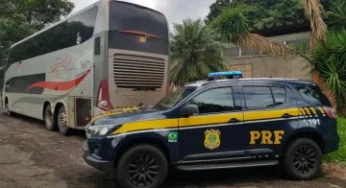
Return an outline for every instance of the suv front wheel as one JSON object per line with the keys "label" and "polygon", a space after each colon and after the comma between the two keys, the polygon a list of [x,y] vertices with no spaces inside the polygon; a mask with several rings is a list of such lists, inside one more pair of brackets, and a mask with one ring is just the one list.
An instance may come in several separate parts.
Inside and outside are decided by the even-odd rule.
{"label": "suv front wheel", "polygon": [[165,156],[160,149],[154,146],[145,144],[135,146],[126,151],[119,161],[117,168],[117,179],[121,185],[125,188],[157,188],[161,186],[166,178],[168,171],[168,165],[167,160]]}
{"label": "suv front wheel", "polygon": [[306,138],[299,138],[290,143],[285,152],[284,158],[283,159],[282,164],[289,177],[293,179],[304,180],[312,179],[319,173],[321,169],[322,159],[322,153],[320,148],[313,140]]}

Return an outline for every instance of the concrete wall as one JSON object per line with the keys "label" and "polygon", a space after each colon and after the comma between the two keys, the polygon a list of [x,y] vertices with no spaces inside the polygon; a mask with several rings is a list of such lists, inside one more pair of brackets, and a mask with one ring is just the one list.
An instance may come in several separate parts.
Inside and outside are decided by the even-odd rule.
{"label": "concrete wall", "polygon": [[[273,57],[264,55],[260,52],[253,51],[242,48],[237,47],[231,44],[227,44],[223,54],[225,61],[225,63],[229,70],[240,70],[244,72],[244,77],[275,77],[294,78],[307,79],[312,80],[311,75],[308,74],[310,70],[309,67],[305,69],[303,68],[309,65],[307,61],[301,57],[297,57],[289,59],[285,59],[280,57]],[[300,33],[296,33],[284,35],[269,37],[272,41],[273,40],[279,41],[287,45],[299,45],[303,43],[309,44],[310,36],[310,32],[302,32]]]}
{"label": "concrete wall", "polygon": [[244,72],[244,77],[276,77],[291,78],[295,78],[306,79],[311,80],[311,76],[309,73],[310,69],[307,61],[300,57],[289,59],[285,59],[280,57],[260,56],[244,56],[240,57],[230,58],[225,57],[225,64],[229,70],[239,70]]}

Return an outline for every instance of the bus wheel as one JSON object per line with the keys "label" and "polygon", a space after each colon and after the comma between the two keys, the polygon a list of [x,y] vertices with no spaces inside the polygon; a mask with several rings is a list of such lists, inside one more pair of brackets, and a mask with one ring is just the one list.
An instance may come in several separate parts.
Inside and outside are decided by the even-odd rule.
{"label": "bus wheel", "polygon": [[8,116],[11,116],[12,114],[10,110],[8,101],[6,98],[5,105],[5,111]]}
{"label": "bus wheel", "polygon": [[46,109],[45,107],[44,116],[45,126],[47,130],[51,131],[55,131],[57,127],[56,126],[53,121],[53,113],[51,111],[51,106],[49,105],[47,105]]}
{"label": "bus wheel", "polygon": [[160,187],[166,178],[168,171],[168,163],[166,158],[162,151],[155,147],[151,145],[144,144],[135,146],[126,151],[119,161],[117,168],[117,179],[123,187],[132,188],[153,188]]}
{"label": "bus wheel", "polygon": [[70,129],[71,128],[67,127],[67,114],[64,106],[61,106],[59,109],[57,119],[58,129],[59,127],[59,131],[62,135],[66,135],[65,136],[69,134],[70,130]]}

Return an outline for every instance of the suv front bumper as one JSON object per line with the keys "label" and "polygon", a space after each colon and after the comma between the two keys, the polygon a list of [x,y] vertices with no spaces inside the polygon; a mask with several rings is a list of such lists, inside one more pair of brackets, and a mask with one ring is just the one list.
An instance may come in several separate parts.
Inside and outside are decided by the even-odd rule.
{"label": "suv front bumper", "polygon": [[106,161],[95,158],[97,157],[92,156],[89,149],[88,142],[86,141],[84,141],[83,146],[83,158],[87,164],[99,170],[104,172],[111,173],[114,171],[113,164],[114,163],[110,161]]}

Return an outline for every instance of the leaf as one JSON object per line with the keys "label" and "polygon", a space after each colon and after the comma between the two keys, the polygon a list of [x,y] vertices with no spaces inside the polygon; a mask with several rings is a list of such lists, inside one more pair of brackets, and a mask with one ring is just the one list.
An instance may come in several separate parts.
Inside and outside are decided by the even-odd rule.
{"label": "leaf", "polygon": [[217,36],[212,29],[205,25],[202,20],[196,20],[186,19],[180,24],[173,24],[174,31],[171,36],[171,64],[170,81],[176,85],[181,85],[185,84],[189,82],[207,78],[207,74],[212,71],[224,70],[220,68],[223,67],[223,58],[221,57],[221,53],[223,50],[223,45],[217,40]]}

